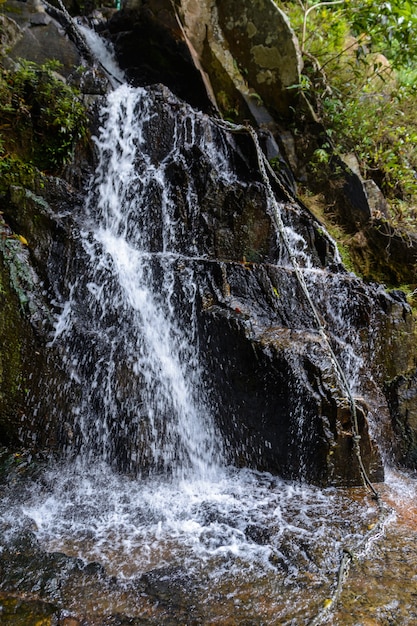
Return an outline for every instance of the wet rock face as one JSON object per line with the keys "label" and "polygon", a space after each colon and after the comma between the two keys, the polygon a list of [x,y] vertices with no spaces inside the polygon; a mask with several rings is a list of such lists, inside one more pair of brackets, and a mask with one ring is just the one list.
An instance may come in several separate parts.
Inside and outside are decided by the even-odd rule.
{"label": "wet rock face", "polygon": [[[277,473],[288,478],[299,477],[324,484],[360,484],[360,475],[353,449],[352,430],[352,417],[346,392],[341,386],[327,345],[320,336],[308,305],[305,301],[293,272],[276,266],[230,263],[211,271],[209,267],[204,269],[202,328],[204,355],[210,374],[210,383],[214,390],[216,416],[226,439],[231,462]],[[384,479],[378,447],[369,437],[368,418],[373,404],[379,402],[378,429],[390,432],[387,410],[382,408],[380,394],[373,384],[366,401],[358,399],[356,407],[361,435],[361,452],[370,476],[376,481]],[[355,285],[342,275],[340,296],[357,297]],[[352,318],[346,320],[347,325],[355,322]],[[315,291],[314,298],[324,297]]]}
{"label": "wet rock face", "polygon": [[164,84],[178,96],[201,110],[210,110],[211,104],[200,74],[195,66],[172,8],[172,4],[168,1],[156,2],[152,0],[132,3],[122,12],[115,14],[108,26],[109,33],[120,66],[125,72],[130,82],[138,86],[145,86],[158,83]]}
{"label": "wet rock face", "polygon": [[[197,141],[181,146],[181,157],[166,168],[167,191],[175,207],[176,250],[180,255],[177,276],[179,282],[185,265],[194,273],[198,295],[197,311],[201,356],[215,418],[225,440],[230,462],[324,483],[357,484],[360,480],[352,449],[351,418],[345,393],[336,374],[335,367],[286,252],[268,208],[269,199],[258,170],[254,144],[248,133],[229,134],[204,116],[197,116],[164,87],[151,89],[155,114],[149,127],[148,153],[151,163],[159,164],[172,149],[174,118],[198,136],[206,133],[227,148],[228,164],[233,175],[221,177]],[[37,419],[24,431],[27,445],[36,431],[38,444],[50,446],[72,445],[75,434],[69,416],[84,390],[75,377],[63,386],[62,357],[54,346],[46,347],[52,328],[47,319],[62,310],[72,285],[84,274],[88,260],[73,219],[81,199],[64,184],[49,183],[42,200],[22,189],[11,189],[7,215],[16,227],[34,234],[30,257],[43,286],[42,298],[49,304],[39,327],[37,331],[43,342],[41,353],[47,356],[49,365],[43,364],[38,389],[33,389],[28,411],[36,409]],[[309,286],[336,354],[346,360],[345,343],[351,335],[360,334],[361,376],[368,376],[369,362],[375,354],[365,346],[370,345],[371,321],[375,328],[384,314],[375,292],[344,272],[332,243],[317,221],[295,200],[289,202],[279,184],[276,189],[288,233],[297,233],[295,243],[310,260]],[[382,479],[379,453],[368,431],[367,415],[380,400],[376,384],[368,385],[358,410],[364,460],[372,480]],[[126,414],[123,419],[129,426],[119,433],[116,422],[112,430],[112,444],[119,468],[132,470],[126,451],[138,437],[136,422]],[[137,381],[121,353],[115,363],[120,406],[127,402]],[[84,319],[81,314],[74,336],[81,352],[86,350],[88,337],[96,337],[87,312]],[[158,232],[159,197],[156,193],[149,208],[155,215],[155,252],[162,246]],[[92,364],[104,357],[96,340],[88,342]],[[92,394],[92,405],[99,415],[103,401],[99,391]],[[378,427],[390,431],[382,409],[378,414]],[[185,305],[181,300],[173,302],[181,316]],[[386,348],[381,340],[378,350]]]}
{"label": "wet rock face", "polygon": [[[227,146],[230,176],[219,179],[211,161],[201,149],[198,141],[181,147],[181,155],[166,168],[166,193],[176,201],[176,250],[185,256],[178,263],[177,279],[180,283],[184,265],[193,271],[200,299],[198,314],[201,356],[215,414],[232,462],[272,471],[288,476],[302,476],[314,481],[355,484],[360,481],[352,449],[351,419],[346,392],[338,379],[329,349],[319,332],[319,327],[291,264],[285,256],[285,247],[268,210],[268,196],[258,171],[254,145],[248,134],[236,135],[225,133],[216,125],[207,125],[205,117],[195,117],[189,108],[181,105],[165,88],[152,89],[157,123],[151,125],[152,142],[146,145],[151,163],[159,163],[170,153],[173,133],[172,110],[176,111],[177,121],[184,115],[196,138],[206,133]],[[308,285],[335,353],[348,365],[348,345],[358,335],[354,348],[360,352],[359,376],[369,377],[370,362],[375,356],[371,340],[372,326],[377,327],[390,308],[383,309],[377,289],[367,287],[359,280],[345,273],[339,264],[333,244],[316,221],[302,206],[288,200],[282,203],[282,216],[289,233],[293,232],[303,241],[312,267],[306,274]],[[389,433],[389,424],[377,384],[370,382],[359,391],[364,397],[358,404],[358,417],[362,438],[362,450],[369,473],[375,481],[383,478],[379,453],[368,432],[368,414],[373,412],[379,428]],[[178,300],[178,316],[185,304]],[[194,203],[188,203],[191,189]],[[386,348],[381,342],[377,350]]]}
{"label": "wet rock face", "polygon": [[[0,440],[3,445],[57,446],[57,425],[52,416],[52,406],[44,406],[38,411],[47,396],[53,402],[49,387],[52,375],[59,377],[59,365],[47,346],[52,336],[55,317],[68,294],[69,285],[65,282],[68,260],[74,253],[74,243],[71,239],[72,223],[71,215],[78,203],[78,195],[61,179],[44,177],[40,187],[33,191],[20,186],[12,186],[7,194],[2,197],[3,217],[0,227],[3,235],[0,241],[1,283],[0,335],[4,348],[0,356]],[[12,233],[24,233],[25,245]],[[52,394],[58,402],[58,394]]]}
{"label": "wet rock face", "polygon": [[398,454],[399,461],[406,466],[417,470],[417,371],[408,375],[403,375],[396,378],[386,385],[386,390],[387,396],[390,403],[393,419],[393,426],[398,438],[397,440]]}
{"label": "wet rock face", "polygon": [[[25,427],[25,419],[31,392],[38,381],[38,377],[33,375],[32,367],[39,372],[42,368],[44,359],[40,352],[41,345],[35,338],[31,327],[28,321],[22,317],[22,308],[27,302],[27,290],[23,287],[11,287],[8,262],[9,255],[18,262],[19,246],[16,242],[4,242],[10,246],[6,253],[6,260],[0,256],[0,333],[2,349],[0,355],[0,440],[3,445],[18,445],[21,441],[19,435]],[[21,302],[15,288],[21,294]]]}

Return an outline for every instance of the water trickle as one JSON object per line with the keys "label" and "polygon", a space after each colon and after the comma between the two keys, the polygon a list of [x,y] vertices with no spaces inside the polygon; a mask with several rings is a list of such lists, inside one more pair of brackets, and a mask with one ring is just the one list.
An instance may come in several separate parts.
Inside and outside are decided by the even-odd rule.
{"label": "water trickle", "polygon": [[84,38],[90,50],[106,72],[109,78],[111,85],[115,88],[120,84],[125,82],[124,72],[120,68],[117,63],[114,56],[114,52],[110,44],[103,39],[93,30],[78,22],[77,27]]}

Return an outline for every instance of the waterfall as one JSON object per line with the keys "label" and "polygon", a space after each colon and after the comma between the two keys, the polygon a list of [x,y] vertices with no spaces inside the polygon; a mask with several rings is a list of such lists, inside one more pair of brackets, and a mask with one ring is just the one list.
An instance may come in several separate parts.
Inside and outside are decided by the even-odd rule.
{"label": "waterfall", "polygon": [[[60,457],[36,466],[19,454],[6,458],[11,475],[0,488],[0,617],[2,621],[4,589],[34,605],[39,597],[59,622],[179,624],[291,624],[346,623],[353,619],[349,599],[340,618],[336,604],[352,555],[367,560],[371,543],[382,534],[387,520],[361,489],[320,488],[307,483],[329,469],[348,460],[352,427],[346,401],[362,397],[373,385],[362,343],[370,340],[372,301],[377,292],[342,270],[335,244],[273,176],[263,155],[255,131],[214,120],[177,99],[164,87],[136,88],[123,84],[103,99],[95,145],[96,166],[82,207],[74,208],[67,278],[50,342],[51,363],[59,365],[57,373],[48,372],[49,396],[35,407],[34,419],[47,417],[63,449]],[[416,497],[416,482],[390,469],[387,490],[405,512]],[[113,88],[124,79],[99,37],[80,27],[93,52],[107,68]],[[362,608],[363,591],[349,593]],[[358,585],[367,579],[358,562]],[[375,421],[369,428],[376,434],[381,425]],[[273,476],[266,468],[296,480]],[[1,450],[0,479],[4,470]]]}
{"label": "waterfall", "polygon": [[[246,278],[253,275],[262,287],[256,293],[276,324],[313,337],[311,362],[324,358],[310,310],[293,297],[298,287],[290,257],[294,255],[319,312],[329,320],[329,337],[356,394],[363,365],[346,314],[351,279],[322,269],[305,236],[285,214],[285,233],[291,253],[283,248],[275,231],[268,271],[260,266],[258,275],[245,260],[217,262],[200,208],[202,197],[226,188],[216,211],[225,213],[228,193],[249,194],[262,187],[252,162],[236,148],[219,124],[177,100],[164,88],[146,90],[122,85],[110,94],[103,105],[95,144],[97,163],[83,208],[75,213],[78,247],[69,270],[68,295],[56,320],[50,347],[61,359],[66,378],[60,385],[56,410],[62,426],[65,456],[26,484],[12,486],[0,503],[0,554],[21,541],[29,526],[42,550],[56,562],[64,555],[82,571],[86,564],[100,563],[103,588],[89,609],[104,623],[118,613],[141,620],[152,603],[150,624],[186,623],[189,616],[166,618],[165,605],[172,602],[177,612],[192,603],[197,623],[226,623],[232,613],[240,623],[305,623],[322,608],[323,599],[332,597],[341,555],[349,546],[365,546],[364,537],[379,520],[375,509],[364,497],[277,478],[269,473],[228,465],[227,443],[215,419],[219,412],[212,380],[207,376],[199,310],[218,301],[216,312],[233,325],[238,320],[248,337],[268,341],[262,318],[245,321]],[[302,456],[316,432],[311,428],[312,410],[302,397],[303,385],[310,384],[300,366],[304,354],[290,349],[288,380],[295,386],[288,391],[291,428],[286,445],[293,448],[300,477],[309,479],[310,459]],[[57,575],[57,590],[47,578],[45,596],[57,604],[70,595],[74,611],[83,610],[84,589],[74,594],[67,561]],[[33,594],[39,589],[38,552],[21,576]],[[253,185],[238,181],[238,166],[255,178]],[[240,416],[228,410],[225,397],[222,419],[232,422]],[[335,380],[331,362],[322,382],[330,387]],[[271,281],[275,271],[282,280],[282,296]],[[260,456],[273,445],[267,440],[255,450]],[[264,370],[275,384],[280,372]],[[267,211],[270,197],[259,192]],[[167,125],[167,133],[156,133],[159,124]],[[230,221],[239,207],[231,202]]]}
{"label": "waterfall", "polygon": [[[222,444],[211,417],[209,396],[202,379],[195,311],[196,287],[192,264],[183,262],[181,227],[167,172],[177,160],[183,158],[179,147],[195,141],[192,119],[173,118],[172,144],[159,164],[152,162],[147,150],[147,143],[152,141],[152,128],[156,114],[146,90],[131,88],[125,85],[110,94],[102,113],[102,123],[96,142],[98,163],[86,202],[86,219],[81,233],[87,259],[86,270],[73,286],[70,301],[57,321],[53,344],[64,346],[64,358],[69,365],[71,380],[82,380],[87,389],[73,409],[74,419],[71,427],[80,460],[99,460],[131,470],[204,476],[212,468],[222,464]],[[217,149],[209,142],[205,149],[217,159]]]}
{"label": "waterfall", "polygon": [[[205,299],[212,303],[218,300],[234,311],[226,272],[234,269],[230,262],[222,268],[222,294],[212,293],[216,279],[206,263],[217,262],[216,240],[224,236],[221,225],[206,235],[204,221],[212,219],[213,208],[202,212],[201,203],[212,193],[223,193],[214,210],[226,214],[225,224],[235,218],[237,203],[225,209],[232,191],[237,196],[252,186],[259,194],[260,182],[245,182],[237,173],[237,156],[242,148],[236,146],[222,124],[196,112],[173,97],[168,90],[147,90],[123,85],[109,95],[101,113],[101,125],[96,139],[97,167],[89,189],[84,210],[79,216],[82,250],[74,259],[70,296],[56,322],[52,346],[61,355],[67,379],[62,386],[65,405],[70,409],[61,431],[68,455],[89,466],[97,461],[136,475],[198,476],[203,478],[224,467],[231,446],[236,450],[227,459],[245,458],[249,465],[256,466],[255,458],[272,452],[285,472],[286,459],[292,467],[287,475],[307,476],[310,443],[316,437],[314,408],[309,407],[298,387],[306,384],[299,349],[287,349],[288,379],[295,388],[282,407],[289,440],[285,450],[285,436],[273,446],[267,427],[259,435],[250,423],[246,440],[241,435],[241,417],[224,394],[220,397],[206,362],[214,352],[209,344],[207,356],[201,338],[211,341],[212,331],[201,334],[201,312]],[[277,308],[288,328],[311,328],[324,336],[331,362],[327,367],[337,384],[339,354],[352,382],[362,365],[353,348],[348,318],[328,301],[335,292],[339,301],[350,287],[336,275],[319,267],[302,231],[297,232],[287,215],[284,222],[285,202],[275,202],[254,131],[250,131],[256,147],[265,190],[263,212],[271,214],[269,227],[276,237],[274,259],[278,278],[287,281],[285,298],[269,307],[268,325],[272,327]],[[245,155],[246,177],[256,179],[252,170],[255,154],[246,127],[241,127],[253,153],[252,164]],[[271,400],[263,415],[271,415],[272,438],[276,429],[274,384]],[[302,287],[300,312],[289,298]],[[325,333],[320,320],[330,315],[330,331]],[[251,334],[258,321],[254,319],[244,332]],[[226,441],[231,429],[237,423],[237,435]],[[279,293],[272,283],[262,288]],[[333,287],[329,295],[322,278]],[[320,304],[320,311],[315,309],[311,297]],[[317,338],[311,350],[320,350]],[[247,411],[243,399],[240,412]],[[165,132],[157,132],[162,123]]]}
{"label": "waterfall", "polygon": [[[214,172],[216,188],[232,186],[237,178],[226,134],[217,124],[162,92],[122,86],[109,94],[101,112],[101,123],[96,139],[97,164],[79,220],[81,247],[74,259],[69,297],[57,319],[51,345],[61,356],[68,375],[62,392],[73,414],[64,415],[67,457],[59,467],[46,472],[24,506],[24,514],[35,522],[39,541],[48,548],[105,564],[109,572],[129,579],[153,568],[181,563],[195,573],[203,561],[209,567],[225,558],[224,573],[234,576],[234,559],[243,559],[250,571],[283,572],[273,563],[285,562],[288,581],[295,580],[306,563],[300,552],[297,536],[322,550],[322,513],[332,500],[335,509],[345,505],[331,494],[311,487],[287,483],[269,474],[227,467],[223,439],[214,421],[213,392],[204,372],[205,346],[201,346],[196,309],[199,303],[198,268],[210,261],[201,238],[200,191],[194,179],[204,170]],[[154,129],[162,123],[170,128],[163,141]],[[158,116],[157,99],[164,97],[164,116]],[[287,534],[293,536],[284,553],[280,549]],[[333,541],[338,545],[341,529],[336,523]],[[293,418],[302,426],[303,411]]]}

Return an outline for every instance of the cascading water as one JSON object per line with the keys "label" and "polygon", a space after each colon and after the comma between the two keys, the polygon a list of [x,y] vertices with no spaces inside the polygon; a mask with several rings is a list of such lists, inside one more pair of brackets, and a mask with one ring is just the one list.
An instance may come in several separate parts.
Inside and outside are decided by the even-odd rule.
{"label": "cascading water", "polygon": [[[169,186],[165,172],[179,155],[176,145],[192,141],[193,127],[173,125],[173,145],[160,164],[152,163],[145,150],[154,114],[150,108],[150,100],[145,91],[124,86],[109,96],[103,115],[104,124],[97,140],[98,164],[87,202],[87,229],[82,234],[89,276],[84,276],[73,285],[71,306],[66,306],[57,324],[53,342],[65,345],[65,358],[71,366],[71,379],[86,381],[88,390],[74,409],[73,444],[79,446],[79,459],[98,459],[111,464],[117,460],[127,469],[170,472],[179,475],[190,473],[203,478],[212,465],[219,466],[221,457],[221,441],[211,420],[208,397],[201,380],[194,310],[196,289],[192,267],[181,267],[178,245],[181,241],[175,205],[168,192]],[[158,199],[158,213],[155,212],[155,195]]]}
{"label": "cascading water", "polygon": [[89,49],[98,61],[108,77],[111,84],[114,88],[125,82],[125,77],[123,73],[115,60],[113,50],[110,44],[98,35],[95,31],[81,23],[78,23],[77,27],[78,31],[84,38]]}
{"label": "cascading water", "polygon": [[[192,179],[192,160],[203,155],[216,173],[215,186],[225,186],[236,179],[224,132],[209,119],[184,107],[165,93],[171,111],[162,121],[170,127],[170,141],[149,149],[158,120],[155,92],[123,86],[110,94],[102,112],[101,127],[96,140],[97,168],[80,221],[82,264],[76,258],[69,298],[57,319],[51,347],[60,354],[69,378],[62,393],[73,412],[63,418],[67,457],[17,494],[10,490],[3,499],[1,521],[5,552],[30,520],[38,544],[48,553],[64,553],[85,563],[97,562],[105,567],[102,579],[105,591],[88,601],[89,612],[103,621],[122,611],[132,620],[146,616],[151,624],[189,623],[190,618],[199,624],[307,624],[333,586],[342,547],[356,545],[376,517],[375,509],[358,493],[356,500],[333,489],[324,490],[275,478],[271,474],[226,466],[226,446],[215,423],[211,389],[206,380],[196,312],[198,295],[197,272],[200,263],[208,262],[194,224],[200,225],[198,211],[199,196]],[[317,289],[317,305],[328,310],[328,300],[319,284],[322,275],[307,255],[303,238],[287,224],[286,230],[310,288]],[[344,326],[340,298],[335,298],[333,333],[340,333],[341,354],[353,380],[359,364]],[[52,601],[65,601],[68,612],[79,610],[82,594],[69,586],[61,572],[58,588],[45,584],[45,596]],[[30,586],[31,574],[26,574],[16,586],[19,591]],[[285,269],[291,269],[285,252],[277,257]],[[303,414],[294,421],[303,431]]]}

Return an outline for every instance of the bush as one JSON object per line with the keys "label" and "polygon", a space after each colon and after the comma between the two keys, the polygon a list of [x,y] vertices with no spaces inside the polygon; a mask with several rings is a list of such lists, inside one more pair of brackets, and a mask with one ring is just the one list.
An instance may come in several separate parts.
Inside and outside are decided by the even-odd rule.
{"label": "bush", "polygon": [[80,99],[78,91],[66,84],[56,72],[60,67],[58,63],[53,61],[40,65],[20,59],[17,71],[2,70],[0,76],[0,112],[3,121],[0,148],[4,158],[15,158],[30,162],[39,169],[50,172],[56,172],[72,158],[75,146],[87,136],[87,117],[85,109]]}
{"label": "bush", "polygon": [[411,35],[417,24],[417,11],[411,2],[396,0],[390,2],[376,3],[370,0],[353,0],[331,4],[314,1],[297,1],[285,2],[275,1],[286,12],[302,44],[305,63],[305,78],[301,86],[325,125],[329,139],[339,153],[354,153],[358,160],[364,177],[374,179],[390,202],[392,222],[404,222],[417,227],[417,132],[415,122],[415,111],[417,107],[417,93],[413,63],[417,58],[417,40]]}

